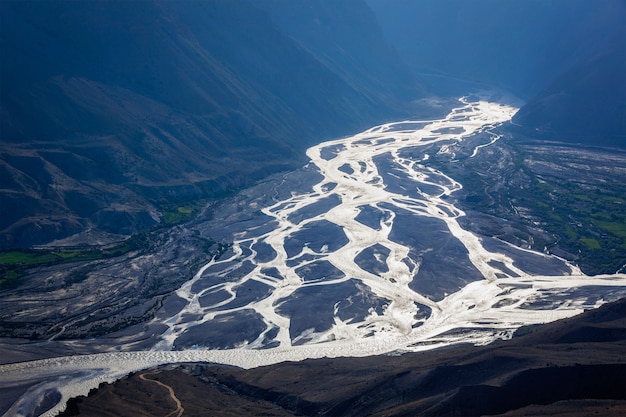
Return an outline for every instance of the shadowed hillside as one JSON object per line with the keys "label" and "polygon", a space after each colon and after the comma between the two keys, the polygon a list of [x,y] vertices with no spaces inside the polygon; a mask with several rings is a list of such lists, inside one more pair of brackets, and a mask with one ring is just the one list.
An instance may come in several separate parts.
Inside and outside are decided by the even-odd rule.
{"label": "shadowed hillside", "polygon": [[397,1],[367,0],[376,14],[384,33],[405,61],[420,74],[426,86],[442,94],[465,94],[468,90],[498,87],[512,92],[528,101],[514,118],[514,122],[523,127],[518,133],[538,139],[599,146],[626,147],[626,3],[620,0],[595,1],[591,0],[521,0],[517,1],[479,0],[474,1],[452,0]]}
{"label": "shadowed hillside", "polygon": [[[217,197],[279,171],[290,169],[305,162],[303,150],[311,143],[352,132],[401,113],[407,107],[393,93],[412,79],[386,80],[390,91],[375,91],[371,80],[379,76],[368,69],[371,59],[362,54],[347,62],[323,61],[278,26],[257,2],[211,0],[176,2],[147,1],[33,2],[5,1],[0,4],[1,79],[0,186],[0,249],[46,243],[85,230],[96,229],[95,239],[104,233],[127,234],[159,223],[164,207],[182,205],[189,200]],[[368,11],[364,3],[350,3],[335,20],[322,21],[329,29],[342,31],[348,17]],[[374,40],[382,36],[372,18],[360,31]],[[381,38],[368,53],[384,56],[393,55]],[[321,39],[316,46],[323,49],[333,39]],[[399,62],[392,62],[387,69],[393,73]],[[346,72],[357,74],[347,82]]]}
{"label": "shadowed hillside", "polygon": [[[424,80],[446,91],[454,91],[455,79],[481,83],[485,86],[497,86],[512,92],[525,99],[529,99],[547,87],[556,77],[583,61],[596,55],[624,26],[625,4],[620,0],[605,0],[600,2],[591,0],[513,0],[504,2],[497,0],[475,0],[470,2],[462,0],[398,0],[391,2],[384,0],[366,0],[375,12],[383,32],[408,64],[424,75],[439,75]],[[468,86],[461,84],[461,94]]]}
{"label": "shadowed hillside", "polygon": [[[626,148],[626,40],[626,28],[620,37],[616,38],[595,56],[577,65],[557,78],[544,90],[531,100],[514,116],[513,123],[522,127],[522,132],[532,136],[574,143],[582,143],[603,146],[610,146]],[[626,13],[623,21],[626,26]]]}

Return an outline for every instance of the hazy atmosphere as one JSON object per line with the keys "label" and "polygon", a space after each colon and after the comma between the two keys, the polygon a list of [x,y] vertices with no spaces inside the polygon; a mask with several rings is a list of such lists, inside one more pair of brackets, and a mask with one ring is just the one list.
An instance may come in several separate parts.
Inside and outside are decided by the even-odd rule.
{"label": "hazy atmosphere", "polygon": [[0,10],[0,412],[3,416],[112,415],[229,416],[496,415],[625,415],[626,403],[626,3],[622,0],[187,0],[1,1]]}

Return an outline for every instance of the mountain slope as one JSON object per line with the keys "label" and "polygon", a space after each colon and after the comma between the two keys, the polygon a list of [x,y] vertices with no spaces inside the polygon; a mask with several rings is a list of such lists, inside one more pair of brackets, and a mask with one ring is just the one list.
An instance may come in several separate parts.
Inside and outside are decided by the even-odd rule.
{"label": "mountain slope", "polygon": [[623,35],[613,41],[607,48],[596,56],[580,63],[554,80],[548,87],[522,107],[513,119],[514,123],[526,128],[532,136],[567,142],[626,147],[626,41],[626,29]]}
{"label": "mountain slope", "polygon": [[[367,83],[355,78],[352,84],[346,83],[332,64],[323,63],[278,27],[255,3],[214,0],[180,2],[103,2],[27,2],[9,1],[1,3],[0,56],[1,66],[0,199],[0,248],[38,245],[85,230],[126,234],[158,223],[163,205],[180,204],[193,199],[218,196],[276,172],[304,163],[303,149],[314,141],[345,134],[397,113],[401,106],[372,100]],[[353,67],[367,75],[366,61],[352,63]],[[344,21],[330,22],[341,27]]]}
{"label": "mountain slope", "polygon": [[391,3],[380,0],[368,0],[387,36],[403,58],[422,75],[425,83],[442,94],[466,94],[468,89],[500,87],[528,100],[513,120],[524,128],[512,128],[513,133],[538,139],[603,146],[626,147],[626,21],[626,3],[620,0],[593,1],[589,0],[519,1],[478,0],[470,2],[461,0],[421,1],[399,0]]}
{"label": "mountain slope", "polygon": [[625,9],[623,0],[605,0],[600,2],[592,0],[514,0],[510,1],[488,0],[465,1],[461,0],[398,0],[391,2],[383,0],[367,0],[374,11],[384,33],[406,62],[425,75],[435,75],[424,80],[448,93],[466,93],[467,83],[456,89],[450,86],[462,79],[506,89],[525,99],[529,99],[547,87],[553,79],[576,64],[597,54],[598,46],[605,43],[619,32],[625,23],[623,16]]}
{"label": "mountain slope", "polygon": [[268,11],[274,21],[287,33],[325,65],[336,73],[345,82],[362,92],[372,101],[384,103],[390,107],[398,106],[398,97],[408,102],[425,93],[412,71],[388,43],[379,27],[375,15],[363,0],[344,2],[336,2],[321,0],[266,0],[258,5]]}

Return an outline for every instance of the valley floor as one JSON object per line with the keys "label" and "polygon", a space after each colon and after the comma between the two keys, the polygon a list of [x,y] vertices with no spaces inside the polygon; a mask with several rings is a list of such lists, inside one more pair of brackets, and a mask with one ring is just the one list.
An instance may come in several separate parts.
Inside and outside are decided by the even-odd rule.
{"label": "valley floor", "polygon": [[[516,107],[493,101],[504,97],[485,93],[464,98],[442,119],[405,121],[381,125],[351,136],[309,148],[310,163],[300,170],[267,181],[214,204],[193,222],[152,233],[141,246],[114,257],[34,268],[22,285],[4,293],[0,309],[0,325],[5,338],[0,350],[10,352],[0,365],[1,411],[8,415],[56,415],[71,397],[83,395],[103,382],[112,382],[134,372],[140,384],[165,391],[175,406],[168,413],[190,412],[174,383],[144,370],[167,364],[206,362],[251,369],[246,375],[264,375],[268,365],[290,368],[271,391],[288,384],[304,390],[287,395],[306,412],[309,402],[317,414],[331,410],[348,413],[346,404],[332,403],[334,394],[353,387],[362,410],[401,413],[401,404],[422,402],[417,395],[439,380],[452,381],[460,363],[446,366],[448,348],[468,349],[470,370],[504,367],[502,377],[469,374],[466,390],[436,394],[437,401],[422,409],[439,416],[438,404],[447,409],[467,397],[493,398],[546,378],[566,379],[576,362],[557,362],[559,370],[538,377],[531,369],[547,367],[534,362],[515,369],[521,379],[513,379],[511,364],[526,360],[508,352],[504,361],[472,360],[469,344],[483,345],[511,337],[518,327],[566,318],[626,296],[626,274],[585,275],[572,261],[536,246],[539,238],[551,239],[520,202],[527,191],[512,194],[498,191],[510,183],[525,191],[534,180],[520,165],[496,128],[511,117]],[[302,361],[302,366],[341,357],[345,364],[360,364],[380,376],[380,390],[350,375],[338,390],[332,383],[340,375],[328,374],[320,392],[307,385],[316,379],[288,380],[300,372],[289,362]],[[437,349],[433,355],[441,361],[432,370],[401,368],[409,353]],[[622,361],[585,363],[591,379]],[[235,368],[221,368],[232,372],[234,387],[220,381],[229,390],[239,391]],[[557,360],[549,350],[538,348],[537,355]],[[480,413],[501,412],[511,406],[495,406]],[[478,178],[498,178],[496,172],[507,173],[501,180],[479,182]],[[393,375],[384,369],[401,369]]]}
{"label": "valley floor", "polygon": [[[105,383],[88,396],[70,400],[64,416],[175,415],[182,406],[185,416],[332,416],[462,416],[501,415],[510,417],[563,415],[574,416],[623,416],[626,410],[626,299],[574,317],[535,328],[524,335],[482,347],[462,346],[401,355],[356,358],[317,359],[294,363],[284,363],[247,370],[208,364],[186,364],[139,372],[110,385]],[[180,404],[168,395],[171,388]],[[145,380],[159,381],[158,385]]]}

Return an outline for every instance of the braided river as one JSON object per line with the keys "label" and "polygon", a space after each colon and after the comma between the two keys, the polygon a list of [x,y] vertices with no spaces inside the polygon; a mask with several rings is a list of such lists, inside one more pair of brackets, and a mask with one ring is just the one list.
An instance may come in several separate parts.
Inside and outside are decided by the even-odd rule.
{"label": "braided river", "polygon": [[103,381],[111,382],[135,371],[167,363],[210,362],[248,368],[309,358],[394,354],[448,346],[458,343],[485,344],[500,338],[508,339],[519,326],[559,320],[626,295],[626,274],[586,276],[576,266],[561,258],[472,233],[458,223],[466,214],[456,205],[453,197],[464,185],[430,165],[432,157],[455,159],[455,146],[471,147],[465,151],[473,158],[501,138],[494,129],[511,118],[518,108],[494,102],[485,96],[462,97],[446,117],[432,120],[409,120],[377,126],[358,134],[312,146],[307,152],[310,161],[297,177],[308,180],[291,184],[288,175],[279,185],[267,191],[265,207],[250,201],[256,217],[232,228],[232,245],[222,256],[213,258],[171,296],[171,307],[158,313],[152,322],[161,329],[149,349],[79,355],[0,365],[0,387],[22,387],[22,394],[5,415],[57,415],[71,396],[85,395]]}

